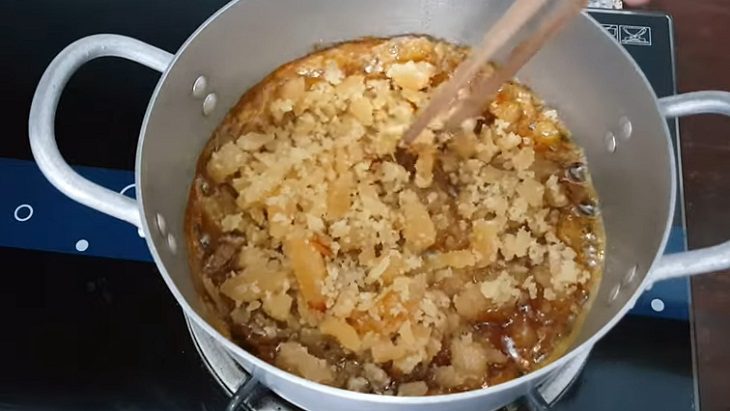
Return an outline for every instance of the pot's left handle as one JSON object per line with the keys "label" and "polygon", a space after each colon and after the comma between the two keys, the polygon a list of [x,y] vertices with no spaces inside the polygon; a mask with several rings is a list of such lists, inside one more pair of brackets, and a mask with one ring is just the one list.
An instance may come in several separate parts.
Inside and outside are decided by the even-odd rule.
{"label": "pot's left handle", "polygon": [[89,61],[101,57],[112,56],[125,58],[162,72],[166,70],[174,57],[170,53],[129,37],[107,34],[100,34],[83,38],[69,45],[56,56],[45,71],[37,87],[31,106],[29,120],[29,137],[33,155],[42,173],[59,190],[72,199],[87,206],[140,227],[141,223],[140,210],[134,200],[86,179],[74,171],[63,158],[56,144],[54,127],[56,111],[60,96],[69,79],[80,66]]}
{"label": "pot's left handle", "polygon": [[[730,241],[710,247],[663,256],[657,263],[650,273],[652,282],[673,278],[713,272],[730,268]],[[730,93],[719,91],[703,91],[689,93],[663,98],[659,100],[660,109],[666,118],[675,118],[700,114],[718,114],[730,117]]]}

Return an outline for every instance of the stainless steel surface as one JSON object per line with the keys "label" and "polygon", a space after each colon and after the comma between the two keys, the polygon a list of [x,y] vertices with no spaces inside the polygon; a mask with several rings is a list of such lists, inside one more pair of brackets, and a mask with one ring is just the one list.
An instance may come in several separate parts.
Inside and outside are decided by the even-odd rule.
{"label": "stainless steel surface", "polygon": [[[512,2],[508,0],[377,0],[365,2],[356,0],[273,0],[232,2],[206,21],[182,46],[163,75],[148,106],[137,151],[136,184],[146,241],[167,285],[187,315],[249,372],[284,399],[306,409],[368,411],[415,409],[422,411],[447,409],[456,411],[496,409],[515,400],[553,376],[555,372],[592,347],[633,305],[645,286],[651,282],[647,275],[664,248],[671,224],[677,191],[676,167],[666,123],[651,87],[635,62],[595,21],[585,14],[575,20],[519,73],[519,77],[558,110],[584,151],[599,195],[608,238],[605,273],[594,304],[571,350],[563,357],[535,372],[493,387],[464,393],[425,397],[395,397],[356,393],[313,383],[280,370],[250,354],[221,335],[206,320],[189,271],[185,249],[176,244],[184,239],[183,226],[184,209],[198,154],[215,127],[242,93],[279,65],[310,52],[313,46],[366,36],[389,36],[407,33],[425,33],[459,43],[475,44],[482,35],[484,25],[492,24]],[[69,171],[53,142],[52,114],[59,93],[70,72],[88,58],[82,52],[69,67],[66,53],[52,63],[42,80],[31,111],[30,131],[36,157],[51,182],[77,201],[133,223],[140,223],[132,202],[115,197]],[[202,72],[207,77],[208,93],[215,91],[218,101],[206,117],[201,114],[201,100],[192,95],[191,86]],[[137,52],[132,54],[157,69],[165,68],[169,55],[158,50],[154,59],[138,55],[155,49],[131,40],[113,37]],[[608,152],[604,136],[624,131],[626,119],[631,122],[632,138],[616,141],[615,152]],[[628,272],[636,269],[636,281],[624,282]],[[83,45],[96,44],[98,40],[81,40]],[[150,229],[165,220],[165,229]],[[113,48],[98,47],[99,56]],[[713,268],[730,261],[715,261]]]}
{"label": "stainless steel surface", "polygon": [[55,141],[55,119],[56,109],[62,92],[67,82],[80,66],[91,60],[102,57],[112,56],[125,58],[162,72],[168,67],[173,58],[171,54],[142,42],[127,37],[106,34],[87,37],[77,41],[67,47],[56,56],[44,73],[38,85],[32,103],[29,118],[29,132],[31,149],[41,171],[52,184],[69,197],[85,205],[140,227],[140,208],[133,199],[95,184],[76,173],[66,162],[61,155]]}

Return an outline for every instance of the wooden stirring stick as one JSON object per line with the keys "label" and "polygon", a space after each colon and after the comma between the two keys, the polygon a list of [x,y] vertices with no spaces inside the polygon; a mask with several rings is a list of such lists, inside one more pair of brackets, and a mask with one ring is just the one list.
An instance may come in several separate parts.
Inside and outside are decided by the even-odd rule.
{"label": "wooden stirring stick", "polygon": [[516,0],[507,11],[485,35],[479,47],[463,62],[457,68],[450,80],[437,90],[427,107],[419,114],[414,122],[404,134],[402,138],[406,144],[412,143],[430,123],[432,119],[451,106],[458,92],[493,56],[513,36],[539,11],[548,0]]}
{"label": "wooden stirring stick", "polygon": [[543,21],[536,31],[514,49],[507,58],[505,64],[500,67],[490,76],[478,79],[472,88],[468,97],[458,103],[458,107],[449,117],[446,123],[447,127],[459,127],[465,119],[477,116],[483,111],[485,102],[493,98],[503,84],[512,79],[523,66],[534,56],[547,41],[558,33],[573,17],[577,16],[587,4],[587,0],[565,0],[554,9]]}
{"label": "wooden stirring stick", "polygon": [[[430,123],[437,116],[454,105],[458,93],[499,50],[506,43],[543,7],[548,0],[516,0],[505,14],[485,36],[478,49],[458,67],[452,78],[437,91],[427,107],[421,112],[402,138],[406,144],[412,143]],[[474,88],[476,92],[469,97],[467,104],[459,104],[455,112],[449,116],[448,123],[453,124],[452,118],[467,118],[466,113],[471,112],[478,108],[497,91],[502,84],[513,77],[520,68],[536,53],[549,37],[557,33],[586,4],[586,0],[560,0],[565,3],[551,14],[530,37],[511,53],[506,64],[498,68],[492,76],[478,81]],[[466,109],[465,113],[459,112]]]}

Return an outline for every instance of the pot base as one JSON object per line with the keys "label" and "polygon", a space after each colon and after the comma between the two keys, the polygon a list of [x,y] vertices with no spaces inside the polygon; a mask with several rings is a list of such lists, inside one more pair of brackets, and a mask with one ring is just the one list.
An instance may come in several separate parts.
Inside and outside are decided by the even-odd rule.
{"label": "pot base", "polygon": [[[249,374],[241,368],[235,360],[210,336],[186,316],[186,322],[193,341],[206,367],[228,396],[233,396],[242,384],[249,379]],[[524,399],[504,408],[511,411],[541,411],[549,409],[570,389],[584,367],[590,351],[579,355],[553,374],[549,376],[545,382]],[[259,384],[247,395],[245,400],[251,410],[262,411],[303,411],[270,391],[263,386]]]}

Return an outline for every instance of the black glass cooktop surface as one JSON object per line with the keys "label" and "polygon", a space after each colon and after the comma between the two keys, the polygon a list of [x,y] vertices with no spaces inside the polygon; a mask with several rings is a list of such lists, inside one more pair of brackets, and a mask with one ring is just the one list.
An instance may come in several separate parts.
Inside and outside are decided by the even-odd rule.
{"label": "black glass cooktop surface", "polygon": [[[223,410],[228,398],[200,360],[180,310],[153,265],[140,234],[133,227],[71,202],[49,185],[34,165],[27,140],[27,113],[35,86],[47,64],[64,46],[85,35],[104,32],[129,35],[173,52],[201,22],[225,3],[221,0],[126,0],[12,1],[0,2],[0,15],[6,17],[0,29],[1,116],[4,134],[0,142],[0,256],[4,266],[0,291],[0,320],[4,328],[0,344],[0,409],[27,410],[150,410]],[[696,407],[687,280],[656,285],[637,304],[634,310],[595,348],[580,379],[554,409],[565,410],[688,410]],[[118,58],[89,62],[73,77],[63,95],[56,122],[59,147],[68,161],[87,177],[133,197],[133,163],[139,126],[159,74]],[[670,19],[663,15],[598,12],[593,14],[625,46],[643,68],[660,96],[674,93],[674,83]],[[672,252],[684,249],[683,218],[679,209],[669,246]]]}

